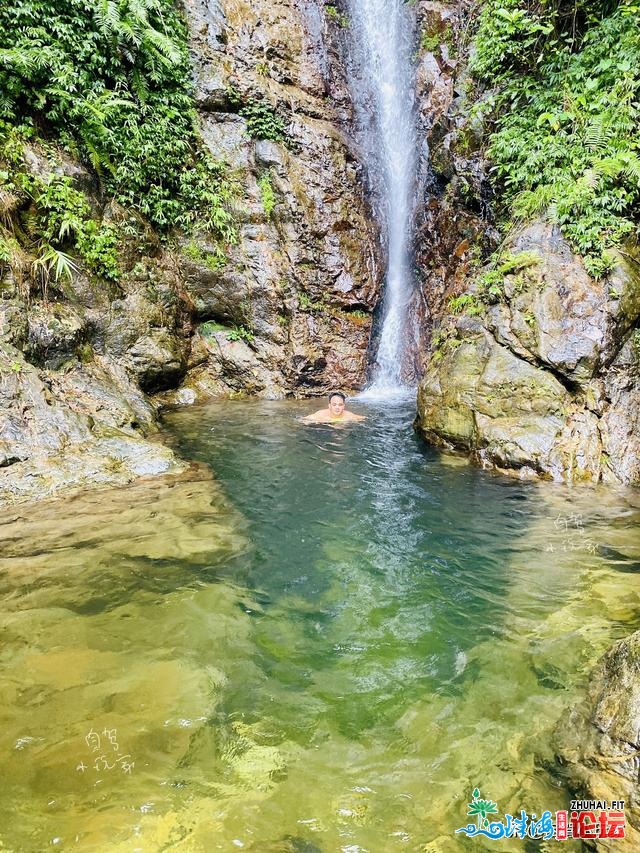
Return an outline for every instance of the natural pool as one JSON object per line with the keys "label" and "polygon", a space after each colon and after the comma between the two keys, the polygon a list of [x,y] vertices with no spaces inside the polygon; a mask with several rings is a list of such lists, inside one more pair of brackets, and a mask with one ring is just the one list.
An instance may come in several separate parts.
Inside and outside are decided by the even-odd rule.
{"label": "natural pool", "polygon": [[156,481],[4,514],[0,563],[0,659],[1,731],[0,849],[20,851],[258,851],[262,853],[384,853],[394,851],[534,850],[522,841],[480,842],[453,834],[468,822],[466,806],[476,785],[505,812],[553,810],[567,806],[568,796],[552,773],[551,732],[560,713],[575,699],[590,667],[610,642],[640,627],[640,578],[615,556],[640,559],[640,494],[636,491],[526,484],[489,474],[425,448],[411,431],[412,407],[366,408],[367,422],[345,428],[301,425],[296,418],[314,407],[307,403],[233,401],[174,413],[166,418],[171,440],[183,455],[212,467],[214,482],[200,465],[189,477]]}

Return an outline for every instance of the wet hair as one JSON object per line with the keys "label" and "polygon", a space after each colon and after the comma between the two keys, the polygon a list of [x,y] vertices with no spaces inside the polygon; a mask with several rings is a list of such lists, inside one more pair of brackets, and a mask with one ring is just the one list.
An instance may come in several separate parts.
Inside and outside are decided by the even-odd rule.
{"label": "wet hair", "polygon": [[333,397],[339,397],[344,401],[342,402],[346,402],[346,396],[343,392],[339,391],[334,391],[330,393],[328,398],[330,402]]}

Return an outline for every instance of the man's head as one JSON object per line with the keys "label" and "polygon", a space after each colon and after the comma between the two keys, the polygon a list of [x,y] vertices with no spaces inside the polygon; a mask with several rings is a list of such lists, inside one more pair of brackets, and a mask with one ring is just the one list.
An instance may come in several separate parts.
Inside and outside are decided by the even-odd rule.
{"label": "man's head", "polygon": [[333,416],[340,416],[344,411],[346,398],[344,394],[336,391],[331,393],[329,397],[329,410]]}

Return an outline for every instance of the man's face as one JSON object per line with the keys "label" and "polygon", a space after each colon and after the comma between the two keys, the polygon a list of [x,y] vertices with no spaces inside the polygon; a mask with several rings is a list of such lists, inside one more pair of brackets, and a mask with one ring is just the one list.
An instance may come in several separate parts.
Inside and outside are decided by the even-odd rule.
{"label": "man's face", "polygon": [[339,395],[335,395],[330,398],[329,403],[329,409],[332,416],[336,417],[341,415],[344,411],[345,407],[345,402]]}

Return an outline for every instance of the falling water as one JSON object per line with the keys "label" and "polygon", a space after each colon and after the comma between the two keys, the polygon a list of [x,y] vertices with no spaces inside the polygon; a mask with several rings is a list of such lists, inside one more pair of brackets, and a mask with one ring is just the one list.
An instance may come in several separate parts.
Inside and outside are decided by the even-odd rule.
{"label": "falling water", "polygon": [[412,343],[415,339],[409,309],[413,286],[410,258],[410,244],[414,204],[413,200],[416,169],[416,136],[414,116],[414,80],[411,56],[414,49],[411,12],[402,0],[347,0],[350,20],[349,37],[350,43],[349,68],[351,89],[362,144],[366,153],[373,196],[382,224],[387,257],[382,324],[370,391],[377,396],[397,392],[414,379]]}

